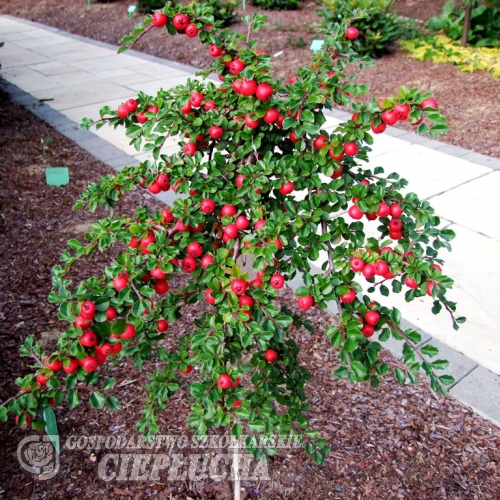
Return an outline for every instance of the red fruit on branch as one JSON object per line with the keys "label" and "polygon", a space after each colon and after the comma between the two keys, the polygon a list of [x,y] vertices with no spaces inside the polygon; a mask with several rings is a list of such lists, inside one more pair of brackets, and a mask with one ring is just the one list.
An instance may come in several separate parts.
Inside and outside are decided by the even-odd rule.
{"label": "red fruit on branch", "polygon": [[278,359],[278,355],[276,351],[272,349],[268,349],[265,353],[264,357],[268,363],[271,363],[277,360]]}
{"label": "red fruit on branch", "polygon": [[365,322],[369,325],[373,326],[373,327],[377,325],[380,319],[380,314],[376,311],[368,311],[365,315]]}
{"label": "red fruit on branch", "polygon": [[422,110],[430,108],[434,109],[438,109],[438,106],[436,100],[433,98],[428,98],[423,101],[420,106]]}
{"label": "red fruit on branch", "polygon": [[271,124],[276,122],[280,116],[278,111],[274,108],[269,108],[266,112],[266,113],[263,117],[264,122]]}
{"label": "red fruit on branch", "polygon": [[362,272],[363,276],[367,279],[370,279],[374,277],[376,273],[375,274],[375,269],[373,265],[369,264],[366,264],[362,270]]}
{"label": "red fruit on branch", "polygon": [[81,366],[86,372],[91,373],[95,371],[97,369],[98,365],[98,361],[94,358],[90,356],[88,356],[79,362]]}
{"label": "red fruit on branch", "polygon": [[342,151],[339,155],[335,154],[334,151],[335,147],[331,147],[329,151],[329,154],[332,159],[336,161],[341,161],[345,154],[343,150]]}
{"label": "red fruit on branch", "polygon": [[371,127],[373,133],[378,134],[382,133],[386,130],[387,126],[383,121],[381,122],[376,126],[375,126],[373,121],[372,120]]}
{"label": "red fruit on branch", "polygon": [[201,258],[201,267],[204,269],[215,262],[214,259],[215,258],[211,255],[207,254]]}
{"label": "red fruit on branch", "polygon": [[361,333],[367,338],[369,338],[374,335],[375,331],[373,327],[374,326],[368,325],[370,324],[365,324],[361,329]]}
{"label": "red fruit on branch", "polygon": [[152,16],[152,22],[153,26],[158,27],[162,27],[166,25],[168,21],[168,19],[163,13],[159,12],[155,12]]}
{"label": "red fruit on branch", "polygon": [[90,320],[94,318],[96,307],[95,303],[89,300],[87,300],[83,302],[80,312],[80,315],[84,318]]}
{"label": "red fruit on branch", "polygon": [[183,150],[184,153],[189,156],[194,156],[198,149],[196,144],[192,142],[189,142],[184,145]]}
{"label": "red fruit on branch", "polygon": [[358,145],[354,142],[348,142],[344,147],[344,151],[345,155],[352,156],[356,156],[357,152],[358,154],[359,149]]}
{"label": "red fruit on branch", "polygon": [[213,290],[209,288],[205,290],[205,298],[208,303],[213,305],[214,303],[215,305],[216,299],[210,294],[214,291]]}
{"label": "red fruit on branch", "polygon": [[53,371],[54,372],[60,370],[62,365],[60,360],[58,359],[53,360],[51,364],[49,361],[50,357],[46,357],[45,360],[45,364],[46,368]]}
{"label": "red fruit on branch", "polygon": [[235,225],[239,231],[242,231],[248,228],[250,224],[250,221],[245,217],[241,215],[236,218]]}
{"label": "red fruit on branch", "polygon": [[229,66],[230,73],[233,75],[237,75],[238,74],[245,68],[245,65],[241,60],[237,59],[231,62]]}
{"label": "red fruit on branch", "polygon": [[202,93],[198,92],[193,92],[195,93],[191,94],[190,100],[189,102],[191,106],[196,108],[200,107],[204,99],[204,97]]}
{"label": "red fruit on branch", "polygon": [[398,120],[403,121],[408,119],[411,109],[409,105],[407,104],[397,104],[394,108],[394,113],[395,111]]}
{"label": "red fruit on branch", "polygon": [[168,326],[169,326],[167,321],[163,319],[160,319],[158,322],[157,327],[157,331],[161,333],[162,333],[168,330]]}
{"label": "red fruit on branch", "polygon": [[202,212],[206,214],[210,214],[214,212],[215,208],[215,203],[210,199],[204,199],[200,204],[200,208]]}
{"label": "red fruit on branch", "polygon": [[363,217],[364,213],[355,205],[353,205],[349,208],[348,213],[352,219],[359,220]]}
{"label": "red fruit on branch", "polygon": [[377,215],[382,218],[388,217],[390,214],[390,206],[386,203],[383,201],[381,201],[379,205],[379,207],[377,211]]}
{"label": "red fruit on branch", "polygon": [[39,386],[43,386],[47,384],[47,383],[50,378],[50,376],[46,376],[41,373],[37,375],[35,379]]}
{"label": "red fruit on branch", "polygon": [[327,146],[328,144],[328,139],[327,137],[323,135],[320,135],[314,139],[314,145],[317,149],[321,149]]}
{"label": "red fruit on branch", "polygon": [[259,123],[259,119],[252,120],[252,114],[247,114],[244,119],[246,125],[251,129],[255,129],[258,127]]}
{"label": "red fruit on branch", "polygon": [[392,110],[390,111],[385,111],[381,113],[381,118],[384,123],[388,125],[394,125],[398,120],[397,114]]}
{"label": "red fruit on branch", "polygon": [[136,335],[136,329],[134,325],[130,324],[126,324],[126,328],[124,332],[119,336],[123,339],[130,339],[135,337]]}
{"label": "red fruit on branch", "polygon": [[237,211],[236,207],[232,205],[224,205],[221,210],[221,216],[226,216],[233,217],[235,214],[236,216]]}
{"label": "red fruit on branch", "polygon": [[340,296],[340,299],[342,303],[348,304],[353,303],[356,297],[356,293],[354,289],[350,289],[349,292]]}
{"label": "red fruit on branch", "polygon": [[218,57],[222,54],[223,50],[223,49],[215,44],[212,44],[209,48],[209,52],[212,57]]}
{"label": "red fruit on branch", "polygon": [[284,195],[287,195],[293,192],[295,188],[295,187],[293,183],[294,182],[288,181],[282,184],[282,185],[279,189],[280,193]]}
{"label": "red fruit on branch", "polygon": [[262,101],[266,101],[270,99],[273,95],[274,91],[271,85],[267,83],[262,83],[257,86],[255,94],[258,100]]}
{"label": "red fruit on branch", "polygon": [[244,77],[241,81],[239,88],[239,92],[241,95],[249,97],[255,94],[257,89],[257,82],[253,79],[249,80],[245,78]]}
{"label": "red fruit on branch", "polygon": [[75,327],[84,330],[88,329],[91,325],[93,320],[89,320],[84,318],[80,315],[76,317],[74,324]]}
{"label": "red fruit on branch", "polygon": [[228,224],[224,229],[224,236],[229,240],[237,238],[237,237],[239,233],[238,227],[234,224]]}
{"label": "red fruit on branch", "polygon": [[218,126],[212,126],[211,128],[210,126],[209,133],[210,137],[216,140],[218,140],[222,138],[224,132],[222,128]]}
{"label": "red fruit on branch", "polygon": [[303,296],[298,298],[297,303],[298,307],[303,310],[307,310],[314,305],[314,300],[312,296],[308,295],[307,296]]}
{"label": "red fruit on branch", "polygon": [[186,248],[186,250],[189,256],[196,258],[200,257],[203,253],[203,249],[199,242],[191,242]]}
{"label": "red fruit on branch", "polygon": [[97,345],[97,337],[95,333],[90,331],[86,331],[79,339],[81,344],[86,347],[92,347],[96,345]]}
{"label": "red fruit on branch", "polygon": [[161,280],[157,280],[154,284],[154,288],[155,292],[159,294],[163,294],[167,293],[169,289],[169,285],[167,281],[160,279]]}
{"label": "red fruit on branch", "polygon": [[393,219],[389,222],[388,227],[390,232],[401,232],[403,227],[403,224],[401,220],[397,219]]}
{"label": "red fruit on branch", "polygon": [[240,279],[234,279],[231,283],[231,291],[237,295],[243,295],[246,291],[248,287],[248,285],[244,280]]}
{"label": "red fruit on branch", "polygon": [[69,358],[69,360],[66,365],[64,362],[62,368],[65,373],[70,374],[77,370],[80,365],[78,361],[77,360],[73,358]]}
{"label": "red fruit on branch", "polygon": [[134,112],[137,110],[138,104],[136,100],[134,99],[128,99],[125,104],[125,105],[129,111],[130,112]]}
{"label": "red fruit on branch", "polygon": [[217,384],[221,389],[225,390],[231,387],[232,385],[231,379],[229,375],[225,374],[224,375],[220,375],[217,380]]}
{"label": "red fruit on branch", "polygon": [[359,35],[359,31],[357,28],[350,26],[346,31],[346,38],[351,41],[356,39]]}
{"label": "red fruit on branch", "polygon": [[239,304],[240,306],[244,306],[245,305],[250,307],[248,308],[252,308],[254,304],[254,300],[250,297],[246,295],[240,295],[239,298]]}
{"label": "red fruit on branch", "polygon": [[170,210],[169,208],[165,208],[161,211],[161,215],[165,223],[170,223],[174,221],[175,220],[175,216],[174,215]]}
{"label": "red fruit on branch", "polygon": [[187,25],[185,29],[185,33],[188,37],[193,38],[197,36],[199,31],[197,27],[193,24],[191,23]]}
{"label": "red fruit on branch", "polygon": [[185,370],[181,370],[181,374],[186,375],[190,373],[193,369],[193,366],[192,365],[188,365]]}
{"label": "red fruit on branch", "polygon": [[121,105],[119,105],[117,109],[117,116],[122,119],[123,119],[127,118],[130,112],[127,106],[123,104]]}
{"label": "red fruit on branch", "polygon": [[189,257],[189,256],[184,258],[181,265],[182,269],[186,272],[191,273],[195,271],[197,266],[196,260],[192,257]]}
{"label": "red fruit on branch", "polygon": [[167,277],[167,273],[163,272],[160,266],[156,266],[153,270],[151,270],[150,274],[153,278],[158,279],[163,279]]}
{"label": "red fruit on branch", "polygon": [[342,177],[341,176],[343,172],[343,166],[344,165],[340,164],[338,170],[335,170],[331,177],[332,179],[336,179],[340,177]]}
{"label": "red fruit on branch", "polygon": [[275,274],[271,277],[270,282],[271,286],[275,289],[280,289],[284,286],[285,282],[284,277],[280,274]]}
{"label": "red fruit on branch", "polygon": [[398,219],[404,212],[399,203],[393,203],[395,204],[391,205],[390,210],[391,216],[396,219]]}
{"label": "red fruit on branch", "polygon": [[407,276],[406,276],[404,281],[405,285],[412,289],[414,289],[418,287],[419,285],[415,279],[412,279]]}
{"label": "red fruit on branch", "polygon": [[189,21],[188,17],[184,14],[179,14],[175,15],[172,21],[173,25],[177,30],[179,32],[183,32],[186,28],[189,23]]}
{"label": "red fruit on branch", "polygon": [[350,264],[351,269],[356,272],[361,272],[365,266],[364,260],[358,257],[355,257],[351,259]]}

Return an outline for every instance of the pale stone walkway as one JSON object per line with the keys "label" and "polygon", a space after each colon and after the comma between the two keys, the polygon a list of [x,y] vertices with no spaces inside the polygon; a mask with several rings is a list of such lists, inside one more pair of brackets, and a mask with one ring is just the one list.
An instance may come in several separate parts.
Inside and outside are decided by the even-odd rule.
{"label": "pale stone walkway", "polygon": [[[496,265],[500,254],[500,222],[495,218],[500,212],[500,161],[463,149],[423,138],[392,127],[387,133],[375,137],[371,165],[384,167],[386,172],[397,171],[409,181],[409,190],[429,199],[444,223],[456,232],[452,254],[442,254],[446,261],[444,271],[456,280],[456,286],[449,298],[459,303],[459,315],[467,316],[467,322],[457,333],[452,329],[450,319],[445,313],[435,316],[431,314],[432,300],[426,297],[406,305],[403,294],[390,296],[390,302],[401,310],[406,320],[415,325],[442,351],[441,357],[451,360],[450,372],[460,381],[450,391],[460,399],[500,423],[500,344],[497,340],[500,321],[500,266]],[[106,126],[94,132],[77,131],[76,126],[83,117],[99,117],[98,110],[105,105],[115,107],[128,98],[135,97],[139,90],[153,94],[161,87],[168,88],[194,77],[194,69],[133,51],[118,56],[115,47],[16,18],[0,15],[0,39],[6,43],[0,50],[1,74],[10,85],[8,89],[14,97],[97,157],[117,168],[142,160],[149,155],[136,152],[120,132]],[[350,115],[335,111],[327,120],[330,129]],[[170,139],[165,146],[165,153],[177,151],[175,139]],[[387,298],[378,297],[381,302],[389,303]]]}

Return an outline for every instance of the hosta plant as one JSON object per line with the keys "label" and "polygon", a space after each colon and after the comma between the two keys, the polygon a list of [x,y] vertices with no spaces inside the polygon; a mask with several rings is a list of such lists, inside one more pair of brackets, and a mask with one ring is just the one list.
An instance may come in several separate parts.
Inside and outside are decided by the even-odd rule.
{"label": "hosta plant", "polygon": [[[136,149],[151,152],[150,159],[89,185],[75,206],[93,211],[100,205],[110,210],[110,216],[94,223],[83,241],[72,239],[53,271],[53,289],[48,300],[59,305],[59,319],[68,322],[54,352],[45,353],[30,335],[20,353],[35,360],[32,373],[16,381],[21,391],[2,406],[0,415],[17,414],[19,426],[48,427],[51,434],[56,432],[51,404],[66,401],[71,409],[87,398],[94,407],[119,409],[119,400],[109,392],[114,380],[106,377],[108,368],[131,358],[139,371],[146,360],[155,360],[157,367],[148,377],[148,397],[136,428],[147,437],[160,430],[158,418],[180,386],[190,393],[190,426],[201,435],[223,427],[236,436],[265,433],[299,435],[316,463],[322,463],[329,448],[308,421],[304,386],[312,376],[299,361],[293,330],[313,327],[303,316],[275,303],[279,290],[298,275],[304,284],[296,289],[298,312],[335,303],[339,311],[323,334],[327,336],[341,363],[332,375],[377,387],[382,377],[395,376],[399,382],[416,382],[419,370],[427,374],[433,389],[440,391],[454,379],[438,372],[447,366],[430,344],[418,349],[420,333],[401,327],[401,311],[369,298],[377,288],[384,295],[404,293],[407,301],[426,300],[432,312],[449,314],[455,329],[464,319],[455,317],[455,304],[446,297],[454,281],[446,275],[440,250],[450,248],[453,231],[442,228],[429,202],[406,190],[407,182],[395,173],[386,174],[382,167],[370,168],[368,161],[373,137],[399,121],[409,121],[420,134],[443,134],[448,128],[431,94],[405,88],[364,105],[355,100],[369,88],[346,74],[346,65],[362,70],[373,62],[355,51],[356,32],[347,23],[331,24],[320,31],[326,42],[308,67],[299,67],[287,81],[273,79],[271,57],[258,49],[251,35],[266,22],[261,14],[245,18],[246,35],[220,29],[202,4],[192,8],[167,4],[163,10],[147,17],[123,42],[124,51],[151,30],[164,30],[166,34],[199,38],[214,59],[203,75],[216,74],[218,81],[189,79],[185,84],[150,95],[141,92],[114,109],[103,108],[99,120],[84,119],[83,127],[110,125],[124,132]],[[143,206],[131,217],[120,216],[120,200],[136,187],[153,194],[172,189],[178,196],[173,205],[154,212]],[[101,275],[72,282],[67,275],[75,261],[109,249],[118,246],[120,253]],[[199,312],[190,329],[182,333],[176,349],[168,350],[161,344],[186,305],[208,303],[208,312]],[[383,342],[392,338],[403,342],[403,364],[386,362],[379,357]],[[352,118],[327,132],[324,110],[337,105],[352,109]],[[250,438],[245,445],[259,459],[277,453],[276,448],[259,448]],[[178,152],[168,156],[161,151],[168,137],[178,140]],[[188,277],[182,286],[169,286],[176,273]],[[320,261],[321,273],[312,273],[311,263]]]}

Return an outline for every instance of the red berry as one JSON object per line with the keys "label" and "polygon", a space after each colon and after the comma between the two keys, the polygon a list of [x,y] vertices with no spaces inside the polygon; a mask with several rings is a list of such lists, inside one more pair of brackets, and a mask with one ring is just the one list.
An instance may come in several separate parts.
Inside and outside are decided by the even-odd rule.
{"label": "red berry", "polygon": [[357,38],[359,34],[359,30],[357,28],[353,27],[349,27],[346,31],[346,38],[351,41],[356,39]]}
{"label": "red berry", "polygon": [[90,356],[87,356],[87,357],[80,361],[80,364],[85,371],[89,373],[93,372],[97,369],[98,365],[98,363],[96,359]]}
{"label": "red berry", "polygon": [[214,258],[212,255],[206,254],[201,259],[201,267],[204,269],[209,266],[209,265],[214,264]]}
{"label": "red berry", "polygon": [[368,325],[370,324],[365,324],[361,329],[361,333],[367,338],[369,338],[374,335],[375,331],[373,327],[374,326]]}
{"label": "red berry", "polygon": [[120,335],[121,338],[124,339],[130,339],[135,337],[136,334],[136,330],[133,324],[127,324],[126,327],[125,332]]}
{"label": "red berry", "polygon": [[365,266],[363,259],[357,257],[353,257],[350,262],[350,266],[353,271],[358,272],[362,271]]}
{"label": "red berry", "polygon": [[200,257],[203,253],[203,249],[200,244],[199,242],[192,242],[187,246],[186,250],[189,256],[196,258]]}
{"label": "red berry", "polygon": [[390,206],[386,203],[383,201],[381,201],[378,208],[377,213],[378,216],[383,218],[387,217],[390,213]]}
{"label": "red berry", "polygon": [[356,293],[354,289],[349,289],[351,290],[347,293],[342,295],[341,296],[340,298],[341,302],[348,304],[354,302],[354,301],[356,297]]}
{"label": "red berry", "polygon": [[252,308],[254,304],[254,300],[250,297],[246,295],[240,295],[239,298],[239,304],[240,306],[244,306],[245,305],[250,307],[248,308]]}
{"label": "red berry", "polygon": [[216,140],[221,139],[223,135],[224,132],[222,128],[217,126],[211,126],[209,130],[209,133],[210,137]]}
{"label": "red berry", "polygon": [[222,208],[221,212],[221,216],[226,216],[233,217],[237,212],[237,208],[232,205],[224,205]]}
{"label": "red berry", "polygon": [[210,199],[204,199],[200,204],[200,208],[203,213],[208,214],[212,213],[215,209],[215,203]]}
{"label": "red berry", "polygon": [[92,347],[96,345],[97,345],[97,337],[95,333],[90,331],[83,333],[83,335],[79,338],[81,344],[86,347]]}
{"label": "red berry", "polygon": [[118,106],[117,113],[118,117],[122,119],[127,118],[130,112],[128,108],[125,104],[121,104],[123,105]]}
{"label": "red berry", "polygon": [[395,111],[398,120],[402,121],[407,120],[411,110],[410,106],[407,104],[397,104],[394,108],[394,113]]}
{"label": "red berry", "polygon": [[264,122],[271,124],[276,122],[280,116],[278,111],[274,108],[269,108],[263,118]]}
{"label": "red berry", "polygon": [[158,322],[157,327],[157,331],[161,333],[167,331],[168,327],[168,323],[166,320],[160,319]]}
{"label": "red berry", "polygon": [[393,218],[398,219],[402,215],[404,211],[401,207],[399,203],[394,203],[396,204],[391,205],[390,209],[391,215]]}
{"label": "red berry", "polygon": [[84,318],[90,320],[94,318],[96,307],[95,303],[89,300],[83,302],[80,312],[80,315]]}
{"label": "red berry", "polygon": [[167,273],[166,273],[162,271],[160,266],[156,266],[150,273],[153,278],[158,279],[163,279],[167,277]]}
{"label": "red berry", "polygon": [[281,289],[284,285],[285,281],[283,276],[280,274],[275,274],[271,277],[270,282],[271,286],[276,289]]}
{"label": "red berry", "polygon": [[235,225],[239,231],[240,231],[244,230],[248,228],[250,224],[250,221],[245,217],[241,215],[237,217],[235,221]]}
{"label": "red berry", "polygon": [[187,36],[192,38],[197,36],[198,34],[198,28],[193,24],[191,23],[187,25],[185,29],[185,33]]}
{"label": "red berry", "polygon": [[349,156],[354,156],[358,153],[359,149],[358,145],[354,142],[350,142],[344,145],[344,153]]}
{"label": "red berry", "polygon": [[371,128],[374,133],[377,134],[383,133],[386,130],[387,126],[385,122],[384,124],[383,120],[379,125],[375,126],[373,121],[372,120]]}
{"label": "red berry", "polygon": [[168,282],[162,279],[155,281],[154,288],[154,290],[159,294],[163,294],[169,291],[169,286]]}
{"label": "red berry", "polygon": [[252,114],[247,114],[244,119],[246,125],[251,129],[255,129],[257,128],[259,124],[259,120],[257,119],[254,120],[250,117],[252,117]]}
{"label": "red berry", "polygon": [[389,271],[389,267],[387,263],[384,261],[380,260],[376,262],[375,261],[374,268],[375,274],[380,275],[378,276],[383,276]]}
{"label": "red berry", "polygon": [[404,281],[405,285],[412,289],[414,289],[418,287],[419,285],[416,281],[415,279],[411,279],[407,276],[406,276]]}
{"label": "red berry", "polygon": [[205,298],[209,304],[215,304],[216,300],[211,294],[213,290],[209,288],[205,290]]}
{"label": "red berry", "polygon": [[198,149],[196,144],[192,142],[189,142],[184,145],[183,150],[184,154],[188,155],[189,156],[194,156],[194,155]]}
{"label": "red berry", "polygon": [[328,144],[328,139],[327,137],[323,135],[320,135],[314,139],[314,145],[317,149],[321,149],[327,146]]}
{"label": "red berry", "polygon": [[360,220],[363,216],[364,215],[361,211],[356,205],[352,205],[349,209],[348,212],[351,218],[355,219],[356,220]]}
{"label": "red berry", "polygon": [[181,370],[181,374],[185,375],[189,374],[193,369],[193,366],[192,365],[188,365],[186,369],[182,371]]}
{"label": "red berry", "polygon": [[373,327],[377,325],[380,319],[380,314],[376,311],[368,311],[365,315],[365,322],[369,325],[373,326]]}
{"label": "red berry", "polygon": [[114,288],[119,291],[120,290],[127,287],[129,278],[128,274],[120,274],[115,278],[114,278],[112,283],[113,283]]}
{"label": "red berry", "polygon": [[229,66],[230,73],[234,75],[236,75],[242,71],[245,67],[245,65],[241,60],[237,59],[237,60],[232,61]]}
{"label": "red berry", "polygon": [[294,191],[295,187],[293,183],[294,182],[288,181],[284,183],[283,183],[281,187],[279,189],[280,193],[284,195],[287,195]]}
{"label": "red berry", "polygon": [[222,48],[214,44],[212,44],[209,48],[209,52],[212,57],[218,57],[222,54],[223,50]]}
{"label": "red berry", "polygon": [[381,117],[382,121],[388,125],[394,125],[397,121],[398,120],[397,115],[394,110],[390,111],[385,111],[381,113]]}
{"label": "red berry", "polygon": [[272,96],[274,91],[271,85],[267,83],[262,83],[257,86],[257,88],[255,94],[257,98],[261,101],[265,101],[269,100]]}
{"label": "red berry", "polygon": [[261,288],[263,284],[262,280],[260,279],[255,279],[251,281],[250,280],[249,287],[254,287]]}
{"label": "red berry", "polygon": [[436,101],[432,98],[428,98],[423,101],[420,106],[422,110],[423,109],[429,108],[438,109],[438,106]]}
{"label": "red berry", "polygon": [[373,265],[369,264],[366,264],[363,269],[362,272],[363,276],[367,279],[370,279],[374,277],[376,273],[375,274],[375,269]]}
{"label": "red berry", "polygon": [[192,257],[188,256],[183,259],[181,267],[186,272],[191,273],[195,271],[197,266],[196,260]]}
{"label": "red berry", "polygon": [[329,154],[332,159],[336,161],[341,161],[344,156],[344,151],[342,150],[343,151],[339,154],[338,155],[334,153],[334,151],[335,147],[331,147],[329,151]]}
{"label": "red berry", "polygon": [[168,21],[168,19],[163,13],[159,12],[155,12],[152,17],[152,22],[153,26],[157,27],[161,27],[166,25]]}
{"label": "red berry", "polygon": [[129,112],[134,112],[137,110],[138,104],[136,100],[134,99],[128,99],[125,104],[126,107],[128,108]]}
{"label": "red berry", "polygon": [[231,387],[232,385],[231,379],[229,375],[225,374],[220,376],[219,376],[217,380],[217,384],[221,389],[225,390]]}
{"label": "red berry", "polygon": [[298,298],[297,303],[298,307],[303,310],[307,310],[314,305],[314,300],[312,296],[308,295],[307,296],[303,296]]}
{"label": "red berry", "polygon": [[391,232],[401,232],[403,227],[403,224],[401,220],[397,219],[392,219],[389,223],[388,225],[390,233]]}
{"label": "red berry", "polygon": [[186,28],[189,23],[189,21],[188,17],[184,14],[178,14],[176,15],[175,15],[172,21],[172,22],[174,26],[177,30],[179,32],[183,32]]}
{"label": "red berry", "polygon": [[65,373],[70,374],[74,372],[80,365],[78,361],[74,358],[70,358],[68,364],[63,364],[62,368]]}
{"label": "red berry", "polygon": [[271,363],[277,360],[278,359],[278,355],[276,351],[272,349],[268,349],[265,353],[264,357],[268,363]]}
{"label": "red berry", "polygon": [[45,365],[48,369],[53,371],[54,372],[60,370],[62,365],[60,360],[59,359],[55,359],[52,363],[49,363],[49,361],[50,357],[46,357],[45,360]]}
{"label": "red berry", "polygon": [[237,295],[243,295],[246,291],[248,287],[248,285],[244,280],[240,279],[234,279],[231,283],[231,291]]}

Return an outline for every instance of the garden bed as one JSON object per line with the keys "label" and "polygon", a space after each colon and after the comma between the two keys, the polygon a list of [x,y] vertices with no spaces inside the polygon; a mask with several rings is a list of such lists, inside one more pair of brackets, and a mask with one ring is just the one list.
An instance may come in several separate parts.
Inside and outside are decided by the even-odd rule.
{"label": "garden bed", "polygon": [[[332,448],[325,467],[319,467],[301,450],[287,451],[271,460],[269,467],[271,480],[259,483],[245,482],[243,498],[276,499],[356,499],[361,498],[418,500],[425,499],[472,499],[497,500],[500,496],[500,430],[452,399],[434,396],[425,382],[417,386],[400,386],[388,377],[377,391],[366,385],[353,386],[330,375],[338,364],[323,332],[332,319],[325,313],[313,308],[308,313],[319,336],[312,336],[300,329],[294,336],[302,349],[301,361],[314,376],[306,386],[307,399],[312,403],[307,416]],[[3,370],[0,386],[0,401],[15,394],[14,378],[29,373],[29,360],[19,357],[18,346],[30,332],[42,340],[46,351],[51,352],[58,334],[67,326],[57,320],[56,307],[47,301],[51,281],[50,272],[69,238],[81,238],[96,217],[81,210],[74,212],[70,209],[85,185],[112,171],[106,165],[95,160],[86,152],[0,93],[0,147],[2,151],[0,199],[1,213],[0,268],[3,279],[0,291],[0,348]],[[97,476],[98,465],[106,450],[63,451],[59,474],[49,481],[35,481],[21,469],[15,457],[18,442],[32,432],[17,429],[11,418],[8,423],[0,423],[3,445],[0,451],[0,495],[12,499],[46,499],[183,498],[223,499],[219,483],[210,480],[169,482],[164,475],[158,482],[105,482]],[[136,436],[135,424],[141,412],[147,371],[155,365],[155,360],[145,364],[144,370],[138,373],[129,360],[112,371],[119,387],[112,392],[121,400],[122,411],[96,410],[88,404],[85,391],[79,392],[83,404],[72,411],[62,405],[55,408],[63,444],[70,435],[87,436],[106,434]],[[185,422],[189,409],[185,382],[160,417],[161,434],[167,435],[191,434]],[[163,347],[172,349],[180,335],[190,330],[193,319],[205,305],[197,304],[172,326]],[[131,214],[139,204],[148,203],[154,210],[161,207],[149,194],[136,190],[124,197],[118,208],[118,212]],[[48,166],[68,166],[71,178],[69,186],[58,188],[45,185],[44,170]],[[85,277],[100,273],[110,259],[109,254],[99,255],[89,261],[77,264],[73,273]],[[290,290],[282,293],[279,302],[288,306],[295,302]],[[182,381],[189,382],[197,379],[195,371]],[[385,353],[386,362],[398,363]],[[179,278],[174,278],[171,287],[180,284]]]}
{"label": "garden bed", "polygon": [[[439,140],[491,156],[500,157],[500,144],[498,140],[500,99],[500,79],[494,79],[487,72],[464,73],[450,64],[436,64],[429,61],[417,61],[409,58],[407,53],[395,47],[392,52],[377,61],[377,67],[368,69],[360,79],[371,87],[369,98],[396,94],[399,84],[434,93],[451,128],[450,132]],[[0,14],[9,14],[56,27],[63,30],[117,45],[120,39],[131,30],[141,17],[138,13],[134,19],[129,19],[127,12],[130,0],[121,0],[109,3],[94,3],[89,8],[84,0],[46,0],[39,2],[28,0],[0,0]],[[272,54],[283,52],[273,60],[276,76],[287,78],[293,75],[293,69],[310,63],[312,57],[309,47],[321,18],[317,15],[318,3],[304,1],[302,11],[267,11],[270,26],[255,35],[261,42],[260,47]],[[198,42],[183,36],[169,37],[165,32],[154,32],[143,38],[135,48],[141,51],[201,68],[205,67],[211,60],[207,50]],[[424,20],[440,13],[445,1],[425,2],[418,0],[397,0],[393,8],[402,15]],[[239,31],[247,30],[241,21],[232,26]],[[258,10],[248,6],[246,15]],[[240,9],[238,13],[238,19],[245,13]],[[405,124],[408,130],[413,130],[411,126]]]}

